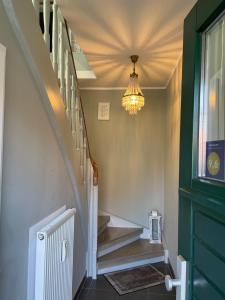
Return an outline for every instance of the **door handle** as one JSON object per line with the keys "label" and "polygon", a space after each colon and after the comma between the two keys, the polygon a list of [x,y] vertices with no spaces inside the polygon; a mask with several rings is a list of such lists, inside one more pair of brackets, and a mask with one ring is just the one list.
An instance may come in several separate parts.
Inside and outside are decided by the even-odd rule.
{"label": "door handle", "polygon": [[173,287],[176,287],[181,285],[181,280],[177,279],[172,279],[170,275],[166,275],[165,278],[165,284],[167,291],[172,291]]}
{"label": "door handle", "polygon": [[170,291],[174,288],[172,287],[176,287],[176,300],[186,300],[187,298],[187,283],[186,285],[187,279],[187,263],[182,256],[178,256],[177,259],[177,277],[179,278],[173,279],[172,279],[170,275],[166,275],[165,278],[165,285],[167,290]]}

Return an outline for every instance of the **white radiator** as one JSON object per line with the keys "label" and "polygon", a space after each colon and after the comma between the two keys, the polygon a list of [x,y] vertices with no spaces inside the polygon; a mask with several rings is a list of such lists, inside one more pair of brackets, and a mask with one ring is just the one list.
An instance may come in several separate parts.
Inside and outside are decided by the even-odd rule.
{"label": "white radiator", "polygon": [[36,254],[35,290],[35,300],[72,300],[72,285],[73,263],[73,253],[74,227],[75,209],[69,209],[50,223],[37,233]]}

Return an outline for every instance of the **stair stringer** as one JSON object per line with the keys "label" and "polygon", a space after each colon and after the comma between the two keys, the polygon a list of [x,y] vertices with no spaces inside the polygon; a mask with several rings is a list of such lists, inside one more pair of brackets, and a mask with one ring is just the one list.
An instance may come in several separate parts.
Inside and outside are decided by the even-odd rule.
{"label": "stair stringer", "polygon": [[[39,26],[33,21],[36,17],[31,1],[24,1],[22,6],[19,1],[13,0],[3,0],[3,4],[11,26],[14,32],[24,56],[24,58],[32,75],[41,99],[43,107],[47,115],[51,127],[55,136],[64,161],[66,170],[71,183],[72,188],[74,195],[74,203],[78,212],[83,242],[87,250],[87,227],[85,223],[85,197],[86,199],[85,189],[82,180],[81,171],[78,165],[80,160],[78,151],[74,151],[74,144],[69,122],[66,116],[63,101],[61,97],[58,82],[52,67],[48,50],[44,44],[42,35]],[[24,12],[26,12],[26,18],[24,18]]]}

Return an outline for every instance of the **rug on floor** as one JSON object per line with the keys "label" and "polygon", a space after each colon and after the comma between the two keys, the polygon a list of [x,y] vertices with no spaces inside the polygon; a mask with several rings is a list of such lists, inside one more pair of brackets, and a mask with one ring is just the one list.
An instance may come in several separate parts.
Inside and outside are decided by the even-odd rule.
{"label": "rug on floor", "polygon": [[113,272],[113,273],[106,274],[104,275],[106,278],[114,288],[119,294],[120,295],[122,295],[136,291],[154,286],[164,283],[164,279],[165,275],[159,270],[158,270],[156,266],[152,265],[145,265],[147,266],[142,266],[126,270]]}

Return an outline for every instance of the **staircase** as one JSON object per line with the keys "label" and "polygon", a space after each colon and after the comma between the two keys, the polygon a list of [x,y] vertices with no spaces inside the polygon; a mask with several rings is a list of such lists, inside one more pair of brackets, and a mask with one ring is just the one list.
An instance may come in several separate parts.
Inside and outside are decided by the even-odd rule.
{"label": "staircase", "polygon": [[[71,163],[72,169],[77,170],[77,175],[82,186],[82,190],[86,187],[88,195],[89,218],[88,233],[88,269],[87,273],[89,277],[96,278],[96,266],[97,268],[97,273],[101,274],[156,262],[164,261],[164,251],[162,245],[151,245],[148,240],[139,239],[144,230],[140,228],[109,227],[110,216],[98,216],[98,233],[96,228],[98,207],[98,171],[97,166],[91,156],[82,102],[76,72],[73,51],[74,38],[56,2],[48,0],[40,2],[39,0],[32,0],[42,31],[45,43],[49,52],[55,77],[53,83],[49,85],[50,80],[44,71],[46,69],[44,64],[39,66],[37,79],[40,74],[44,81],[48,82],[46,111],[54,111],[54,116],[51,115],[49,119],[55,118],[59,128],[59,133],[56,132],[60,140],[66,130],[71,130],[69,138],[58,142],[62,143],[62,149],[70,155],[67,159],[69,174],[71,174]],[[82,205],[83,201],[79,196],[79,191],[77,191],[77,181],[73,173],[71,176],[74,188],[75,198],[79,200],[77,204],[78,209],[81,220],[84,219],[82,211],[86,209]],[[84,242],[86,239],[86,230],[85,225],[82,221],[81,226],[83,232]],[[33,56],[36,57],[35,61],[40,62],[38,51],[32,51]],[[33,35],[28,40],[33,42]],[[29,35],[31,31],[23,30]],[[63,114],[58,113],[59,107]],[[54,122],[52,126],[57,128]],[[71,149],[77,149],[72,153]],[[31,70],[36,70],[37,66]],[[44,89],[41,85],[40,90]],[[44,100],[46,96],[44,92]]]}
{"label": "staircase", "polygon": [[109,227],[110,217],[108,216],[98,216],[98,238],[97,261],[97,273],[101,274],[127,269],[138,266],[164,261],[164,250],[162,244],[150,244],[148,239],[141,239],[140,237],[143,232],[142,228]]}

